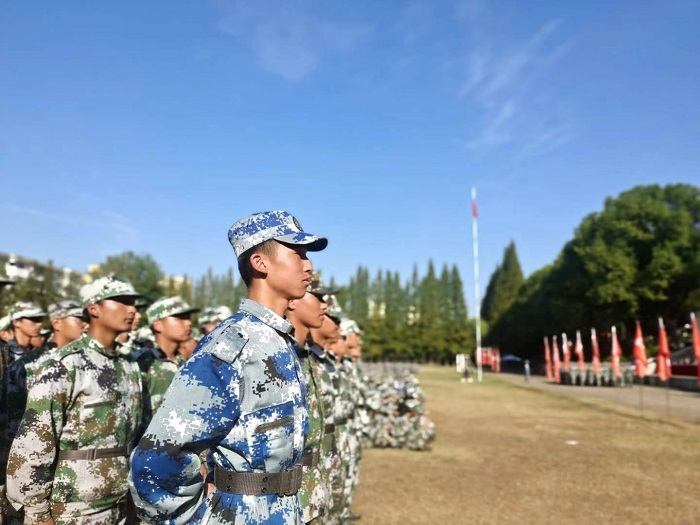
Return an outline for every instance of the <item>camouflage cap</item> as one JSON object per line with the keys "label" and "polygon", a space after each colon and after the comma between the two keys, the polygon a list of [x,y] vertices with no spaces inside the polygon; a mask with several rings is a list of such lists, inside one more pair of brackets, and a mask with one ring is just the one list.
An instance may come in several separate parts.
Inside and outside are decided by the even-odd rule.
{"label": "camouflage cap", "polygon": [[362,332],[357,324],[354,320],[347,318],[343,318],[340,322],[340,330],[341,336],[345,337],[351,333],[361,334]]}
{"label": "camouflage cap", "polygon": [[199,317],[199,322],[200,326],[211,323],[220,322],[232,315],[232,310],[226,306],[222,305],[221,306],[207,307],[203,309]]}
{"label": "camouflage cap", "polygon": [[195,313],[200,311],[200,309],[192,307],[179,296],[161,298],[154,302],[146,311],[147,321],[150,326],[156,321],[171,316]]}
{"label": "camouflage cap", "polygon": [[134,287],[129,281],[111,275],[99,278],[90,283],[83,286],[80,290],[80,298],[85,306],[96,303],[100,301],[114,297],[139,297],[142,295],[135,291]]}
{"label": "camouflage cap", "polygon": [[38,306],[35,303],[27,301],[22,301],[14,303],[10,308],[9,311],[10,320],[16,320],[24,318],[36,318],[45,317],[46,313]]}
{"label": "camouflage cap", "polygon": [[0,319],[0,330],[8,330],[11,326],[11,319],[9,314]]}
{"label": "camouflage cap", "polygon": [[321,276],[319,272],[313,272],[312,277],[312,281],[306,290],[316,296],[320,296],[321,300],[325,300],[325,296],[330,295],[338,294],[338,290],[334,289],[324,286],[322,280]]}
{"label": "camouflage cap", "polygon": [[228,232],[228,238],[238,259],[244,252],[272,238],[285,244],[306,245],[309,251],[321,251],[327,246],[328,242],[326,238],[315,236],[304,232],[297,219],[287,212],[283,211],[268,211],[254,214],[238,221],[231,226]]}
{"label": "camouflage cap", "polygon": [[155,337],[153,333],[150,328],[146,327],[142,327],[137,329],[134,337],[135,341],[139,342],[148,341],[155,343]]}
{"label": "camouflage cap", "polygon": [[67,299],[50,305],[48,309],[50,319],[60,319],[68,317],[82,317],[84,308],[82,304],[79,301],[71,299]]}

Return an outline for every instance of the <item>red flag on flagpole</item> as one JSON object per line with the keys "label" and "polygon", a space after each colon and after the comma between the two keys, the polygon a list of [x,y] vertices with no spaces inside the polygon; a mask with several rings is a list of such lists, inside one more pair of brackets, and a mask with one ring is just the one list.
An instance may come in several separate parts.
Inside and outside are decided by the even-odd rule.
{"label": "red flag on flagpole", "polygon": [[617,379],[622,377],[620,366],[621,349],[618,340],[615,326],[612,326],[612,347],[611,351],[612,363],[612,368],[613,374]]}
{"label": "red flag on flagpole", "polygon": [[472,214],[474,219],[478,219],[478,214],[476,198],[475,193],[473,193],[472,198]]}
{"label": "red flag on flagpole", "polygon": [[596,376],[600,373],[600,354],[598,342],[595,328],[592,328],[591,331],[592,353],[592,359],[593,371]]}
{"label": "red flag on flagpole", "polygon": [[561,383],[560,370],[560,362],[558,345],[557,341],[557,337],[558,336],[554,335],[552,341],[553,368],[553,375],[555,383]]}
{"label": "red flag on flagpole", "polygon": [[563,364],[563,371],[569,374],[570,370],[570,346],[567,337],[566,333],[562,333],[562,342]]}
{"label": "red flag on flagpole", "polygon": [[636,321],[636,330],[633,351],[635,359],[635,369],[636,375],[640,378],[645,378],[647,367],[648,362],[647,361],[646,351],[641,328],[639,321]]}
{"label": "red flag on flagpole", "polygon": [[546,377],[549,382],[553,379],[552,372],[550,352],[549,342],[547,337],[545,335],[544,340],[544,349],[546,369]]}
{"label": "red flag on flagpole", "polygon": [[578,360],[578,365],[579,371],[582,377],[582,385],[583,383],[583,375],[585,371],[584,354],[583,343],[582,345],[581,335],[579,329],[576,332],[576,337],[575,352],[577,356]]}
{"label": "red flag on flagpole", "polygon": [[698,327],[698,323],[695,314],[691,313],[692,336],[694,353],[696,357],[697,367],[698,382],[700,385],[700,331]]}
{"label": "red flag on flagpole", "polygon": [[658,339],[659,348],[657,356],[657,375],[661,381],[668,381],[671,376],[670,351],[665,328],[662,318],[659,316],[659,341]]}

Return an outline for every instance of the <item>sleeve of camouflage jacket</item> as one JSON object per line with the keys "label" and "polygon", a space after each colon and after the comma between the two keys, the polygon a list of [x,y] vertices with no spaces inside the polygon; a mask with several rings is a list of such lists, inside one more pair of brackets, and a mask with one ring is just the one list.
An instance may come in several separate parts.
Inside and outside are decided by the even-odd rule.
{"label": "sleeve of camouflage jacket", "polygon": [[130,478],[131,491],[141,518],[150,523],[166,523],[176,525],[188,524],[203,501],[203,482],[199,469],[201,463],[198,454],[208,448],[214,448],[228,433],[240,414],[239,393],[240,374],[234,367],[208,352],[198,352],[184,366],[175,377],[161,405],[132,456]]}
{"label": "sleeve of camouflage jacket", "polygon": [[61,361],[46,361],[40,376],[29,391],[26,408],[20,427],[11,447],[7,471],[7,496],[15,508],[24,507],[26,525],[38,524],[52,517],[49,499],[52,491],[55,458],[57,454],[58,443],[63,427],[65,409],[70,402],[72,379]]}

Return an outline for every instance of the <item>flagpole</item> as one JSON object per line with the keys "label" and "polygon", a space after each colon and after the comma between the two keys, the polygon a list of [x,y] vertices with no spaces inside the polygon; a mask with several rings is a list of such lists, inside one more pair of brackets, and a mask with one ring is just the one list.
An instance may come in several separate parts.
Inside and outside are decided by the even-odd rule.
{"label": "flagpole", "polygon": [[478,214],[476,204],[476,189],[472,188],[471,192],[472,202],[472,223],[473,245],[474,273],[475,290],[476,340],[477,379],[480,384],[482,381],[482,359],[481,336],[481,317],[480,312],[481,304],[479,284],[479,269],[478,246]]}

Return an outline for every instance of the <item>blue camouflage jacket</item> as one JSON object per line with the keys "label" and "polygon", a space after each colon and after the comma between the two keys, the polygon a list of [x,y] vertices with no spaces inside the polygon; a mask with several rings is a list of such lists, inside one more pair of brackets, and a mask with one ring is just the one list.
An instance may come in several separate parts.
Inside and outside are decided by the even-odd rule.
{"label": "blue camouflage jacket", "polygon": [[297,495],[244,495],[215,491],[205,497],[199,454],[206,449],[210,474],[216,465],[239,472],[281,472],[301,462],[308,425],[308,415],[303,375],[292,344],[293,326],[285,319],[252,300],[243,299],[238,312],[226,320],[201,341],[194,354],[177,374],[132,457],[130,485],[140,518],[150,523],[185,524],[299,524],[302,516]]}

